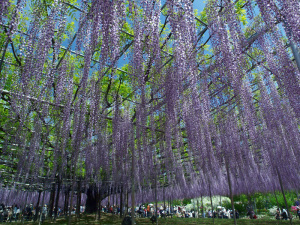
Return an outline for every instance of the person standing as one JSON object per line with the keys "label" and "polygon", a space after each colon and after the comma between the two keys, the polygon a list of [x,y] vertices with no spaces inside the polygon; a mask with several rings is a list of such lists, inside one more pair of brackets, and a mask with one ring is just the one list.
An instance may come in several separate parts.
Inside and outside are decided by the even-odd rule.
{"label": "person standing", "polygon": [[248,217],[249,215],[250,219],[252,219],[254,218],[254,211],[251,209],[250,209],[247,214]]}
{"label": "person standing", "polygon": [[238,210],[235,210],[236,218],[237,219],[239,219],[239,214]]}
{"label": "person standing", "polygon": [[2,204],[0,204],[0,223],[4,222],[3,221],[4,207],[4,205]]}
{"label": "person standing", "polygon": [[13,215],[13,211],[12,207],[8,207],[7,212],[8,216],[7,217],[7,222],[12,222]]}
{"label": "person standing", "polygon": [[44,221],[47,215],[47,205],[44,205],[42,212],[42,221]]}
{"label": "person standing", "polygon": [[148,203],[147,208],[147,216],[149,219],[150,215],[150,205]]}
{"label": "person standing", "polygon": [[280,209],[278,207],[276,211],[275,218],[276,220],[280,220]]}
{"label": "person standing", "polygon": [[297,208],[297,215],[299,218],[300,221],[300,209],[298,205]]}
{"label": "person standing", "polygon": [[282,208],[282,212],[281,216],[282,214],[282,219],[287,220],[288,218],[288,214],[286,210],[287,209]]}

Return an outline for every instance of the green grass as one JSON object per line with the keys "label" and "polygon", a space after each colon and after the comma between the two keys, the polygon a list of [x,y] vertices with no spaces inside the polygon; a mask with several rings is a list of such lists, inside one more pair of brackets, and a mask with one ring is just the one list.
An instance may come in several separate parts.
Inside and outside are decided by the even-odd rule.
{"label": "green grass", "polygon": [[[76,224],[80,225],[87,224],[111,225],[109,224],[121,225],[122,221],[118,216],[107,214],[102,214],[101,220],[95,220],[95,215],[87,215],[83,216],[79,219],[72,218],[72,224]],[[204,219],[198,218],[200,219],[194,218],[166,218],[168,219],[159,218],[158,223],[160,225],[190,225],[209,224],[207,225],[213,224],[213,220],[208,218]],[[245,218],[236,220],[238,225],[276,225],[289,224],[289,221],[277,221],[272,217],[264,217],[264,218],[253,220],[247,219]],[[215,225],[233,225],[234,223],[233,219],[215,219]],[[58,224],[56,225],[63,224],[67,224],[67,220],[64,218],[60,218],[55,221],[45,221],[42,225]],[[136,225],[151,225],[152,223],[149,218],[136,218]],[[28,222],[24,222],[24,225],[34,225],[39,223]],[[293,224],[300,224],[300,219],[294,219]],[[13,224],[23,224],[21,223],[10,223]]]}

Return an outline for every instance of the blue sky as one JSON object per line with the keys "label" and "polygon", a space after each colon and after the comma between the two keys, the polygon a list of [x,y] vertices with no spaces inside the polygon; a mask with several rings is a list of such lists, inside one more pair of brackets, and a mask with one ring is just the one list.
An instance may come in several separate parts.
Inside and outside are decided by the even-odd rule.
{"label": "blue sky", "polygon": [[194,9],[195,9],[199,10],[197,11],[200,12],[204,9],[205,5],[205,1],[203,0],[195,0],[193,4],[194,5]]}

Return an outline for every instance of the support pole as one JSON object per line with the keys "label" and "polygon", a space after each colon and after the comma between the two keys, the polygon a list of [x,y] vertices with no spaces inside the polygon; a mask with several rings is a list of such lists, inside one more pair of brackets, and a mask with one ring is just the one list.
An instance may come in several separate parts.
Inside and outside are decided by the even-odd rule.
{"label": "support pole", "polygon": [[101,205],[101,201],[102,203],[101,198],[102,200],[101,192],[101,188],[99,188],[98,192],[99,190],[98,194],[99,192],[98,197],[99,195],[98,204],[98,208],[97,206],[98,212],[98,220],[100,220],[101,216],[101,208],[102,210]]}
{"label": "support pole", "polygon": [[166,210],[165,197],[165,176],[164,174],[164,179],[163,190],[163,194],[164,206],[164,210]]}
{"label": "support pole", "polygon": [[158,224],[157,211],[157,178],[155,175],[155,213],[156,221],[156,225]]}
{"label": "support pole", "polygon": [[[27,190],[25,202],[24,209],[24,211],[26,211],[26,207],[28,196],[28,190]],[[22,224],[24,224],[24,215],[22,218]]]}
{"label": "support pole", "polygon": [[256,204],[256,200],[255,195],[253,198],[254,202],[254,207],[255,213],[257,216],[257,209]]}
{"label": "support pole", "polygon": [[44,203],[45,195],[46,194],[44,189],[43,193],[42,204],[42,206],[40,210],[39,225],[41,225],[43,212]]}
{"label": "support pole", "polygon": [[134,188],[134,184],[132,184],[131,197],[131,213],[132,225],[136,224],[135,223],[134,220],[135,222],[135,201]]}
{"label": "support pole", "polygon": [[55,197],[55,186],[56,186],[54,182],[53,181],[50,195],[49,206],[49,216],[52,221],[53,218],[53,212]]}
{"label": "support pole", "polygon": [[38,196],[38,200],[36,206],[36,211],[34,219],[34,221],[38,220],[38,214],[40,210],[39,204],[40,206],[40,200],[42,191],[40,190],[37,192],[39,193]]}
{"label": "support pole", "polygon": [[214,223],[214,219],[213,206],[212,197],[210,183],[209,186],[210,197],[211,205],[211,209],[213,221],[213,225]]}
{"label": "support pole", "polygon": [[202,206],[201,213],[202,213],[201,217],[203,218],[204,212],[203,200],[203,196],[201,194],[201,208]]}
{"label": "support pole", "polygon": [[126,210],[124,214],[126,216],[128,212],[128,196],[129,198],[128,194],[128,190],[126,188],[126,205],[125,210]]}
{"label": "support pole", "polygon": [[164,210],[166,210],[165,197],[165,186],[163,186],[163,194],[164,206]]}
{"label": "support pole", "polygon": [[[95,193],[96,192],[95,195],[96,208],[95,213],[95,220],[97,220],[99,213],[99,192],[97,188],[97,186],[95,186],[94,189]],[[95,191],[96,189],[97,191],[97,192]]]}
{"label": "support pole", "polygon": [[[112,207],[113,211],[112,209],[112,215],[114,213],[115,201],[116,203],[115,199],[116,201],[115,191],[113,191],[112,198]],[[115,190],[115,188],[112,189]]]}
{"label": "support pole", "polygon": [[109,187],[108,192],[108,198],[107,207],[108,213],[110,208],[111,202],[110,204],[111,194],[111,187]]}
{"label": "support pole", "polygon": [[69,216],[68,225],[72,224],[71,223],[71,216],[73,204],[74,187],[75,186],[74,184],[76,180],[76,175],[77,165],[76,161],[77,163],[77,158],[76,156],[74,161],[75,163],[73,172],[73,176],[71,173],[71,196],[70,205]]}
{"label": "support pole", "polygon": [[77,194],[76,209],[76,217],[79,218],[80,218],[80,213],[81,197],[81,181],[80,179],[77,183]]}
{"label": "support pole", "polygon": [[133,142],[132,145],[132,172],[131,170],[132,174],[132,178],[131,191],[131,217],[132,225],[136,224],[135,223],[135,194],[134,196],[135,188],[135,147]]}
{"label": "support pole", "polygon": [[228,181],[230,194],[231,204],[233,212],[234,220],[234,224],[237,225],[236,216],[234,207],[233,192],[232,194],[231,180],[229,172],[229,169],[228,162],[226,162],[226,166],[227,174]]}
{"label": "support pole", "polygon": [[67,219],[69,204],[69,192],[70,194],[69,186],[65,192],[65,196],[64,207],[64,214]]}
{"label": "support pole", "polygon": [[280,208],[279,204],[275,190],[274,189],[275,200],[276,198],[277,207]]}
{"label": "support pole", "polygon": [[171,200],[169,198],[168,202],[169,214],[171,214]]}
{"label": "support pole", "polygon": [[287,210],[290,222],[291,225],[292,223],[292,217],[289,210],[288,205],[285,194],[282,181],[281,175],[277,167],[276,166],[276,170],[278,175],[279,180],[282,193],[284,198],[286,209]]}
{"label": "support pole", "polygon": [[200,217],[199,214],[200,213],[199,208],[199,200],[197,198],[197,211],[198,219]]}
{"label": "support pole", "polygon": [[122,218],[123,214],[123,186],[121,186],[120,195],[120,218]]}
{"label": "support pole", "polygon": [[144,193],[143,186],[141,187],[142,191],[142,206],[144,203]]}
{"label": "support pole", "polygon": [[58,212],[58,207],[60,192],[61,186],[61,182],[59,176],[58,178],[57,189],[55,201],[54,208],[54,221],[56,220]]}
{"label": "support pole", "polygon": [[[73,177],[73,180],[71,182],[72,182],[71,186],[72,184],[71,190],[71,194],[70,207],[69,212],[68,225],[72,224],[71,223],[71,216],[73,204],[73,200],[74,190],[74,183],[75,177]],[[74,176],[75,176],[76,175],[72,175]]]}

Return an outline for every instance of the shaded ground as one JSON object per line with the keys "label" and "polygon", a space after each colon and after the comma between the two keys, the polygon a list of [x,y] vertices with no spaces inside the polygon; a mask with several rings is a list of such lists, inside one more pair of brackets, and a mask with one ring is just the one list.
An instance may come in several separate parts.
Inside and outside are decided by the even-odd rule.
{"label": "shaded ground", "polygon": [[[108,214],[102,214],[101,220],[95,220],[95,215],[89,215],[83,216],[79,219],[72,218],[72,224],[85,225],[83,224],[111,225],[109,224],[121,225],[122,221],[119,217],[114,215]],[[208,218],[204,219],[190,218],[170,218],[164,219],[159,218],[158,223],[160,225],[186,225],[213,224],[213,220]],[[274,225],[289,224],[289,221],[277,221],[273,218],[269,217],[264,218],[255,220],[245,219],[241,219],[237,220],[238,225]],[[234,223],[233,219],[215,219],[215,225],[233,225]],[[152,223],[149,218],[136,218],[136,225],[151,225]],[[67,220],[64,218],[60,218],[55,221],[45,221],[42,225],[59,224],[67,224]],[[294,219],[293,224],[300,224],[300,219]],[[39,223],[28,222],[24,222],[24,225],[28,224],[29,225],[34,225]],[[11,224],[17,224],[19,225],[23,223],[16,223],[12,222]],[[8,223],[2,223],[5,224],[10,224]]]}

